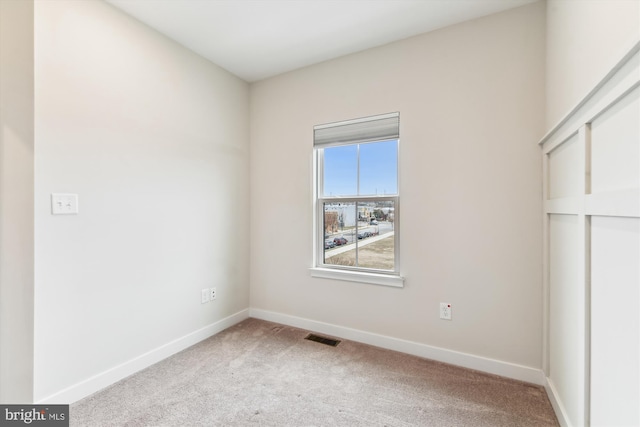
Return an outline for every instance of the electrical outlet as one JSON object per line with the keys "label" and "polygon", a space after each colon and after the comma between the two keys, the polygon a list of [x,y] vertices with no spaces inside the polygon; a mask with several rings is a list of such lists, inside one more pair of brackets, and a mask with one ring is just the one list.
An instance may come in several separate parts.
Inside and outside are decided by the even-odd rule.
{"label": "electrical outlet", "polygon": [[452,311],[451,304],[447,303],[442,303],[441,301],[440,306],[440,319],[449,320],[451,320]]}
{"label": "electrical outlet", "polygon": [[201,303],[203,304],[209,302],[210,298],[209,289],[202,289],[201,294]]}
{"label": "electrical outlet", "polygon": [[53,215],[73,215],[78,214],[78,194],[56,193],[51,193],[51,211]]}
{"label": "electrical outlet", "polygon": [[216,300],[217,296],[217,293],[216,288],[210,288],[210,299],[211,301]]}

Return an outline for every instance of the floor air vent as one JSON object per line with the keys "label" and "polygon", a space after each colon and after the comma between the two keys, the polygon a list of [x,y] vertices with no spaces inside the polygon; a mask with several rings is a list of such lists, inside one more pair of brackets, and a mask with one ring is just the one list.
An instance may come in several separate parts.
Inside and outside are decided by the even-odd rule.
{"label": "floor air vent", "polygon": [[331,346],[336,347],[341,341],[313,334],[310,334],[305,337],[306,340],[308,340],[320,343]]}

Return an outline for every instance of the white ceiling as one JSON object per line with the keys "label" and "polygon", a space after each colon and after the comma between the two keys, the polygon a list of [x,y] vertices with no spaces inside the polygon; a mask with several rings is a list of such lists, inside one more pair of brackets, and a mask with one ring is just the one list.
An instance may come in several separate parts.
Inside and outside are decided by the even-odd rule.
{"label": "white ceiling", "polygon": [[416,35],[461,22],[531,3],[538,0],[106,0],[106,1],[243,79],[252,82],[292,70]]}

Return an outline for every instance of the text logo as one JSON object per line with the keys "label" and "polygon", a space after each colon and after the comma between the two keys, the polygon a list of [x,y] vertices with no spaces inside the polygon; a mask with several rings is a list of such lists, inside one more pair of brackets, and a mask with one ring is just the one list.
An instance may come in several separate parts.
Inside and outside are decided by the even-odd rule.
{"label": "text logo", "polygon": [[40,427],[69,427],[69,405],[0,405],[0,427],[9,426],[28,426],[30,425]]}

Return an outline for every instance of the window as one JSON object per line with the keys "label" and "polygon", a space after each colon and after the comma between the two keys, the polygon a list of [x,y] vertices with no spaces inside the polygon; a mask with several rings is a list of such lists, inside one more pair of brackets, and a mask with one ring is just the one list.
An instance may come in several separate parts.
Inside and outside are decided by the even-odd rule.
{"label": "window", "polygon": [[383,115],[318,126],[314,127],[314,148],[316,167],[315,212],[316,239],[314,276],[328,277],[401,286],[399,274],[399,195],[398,172],[399,130],[399,112]]}

